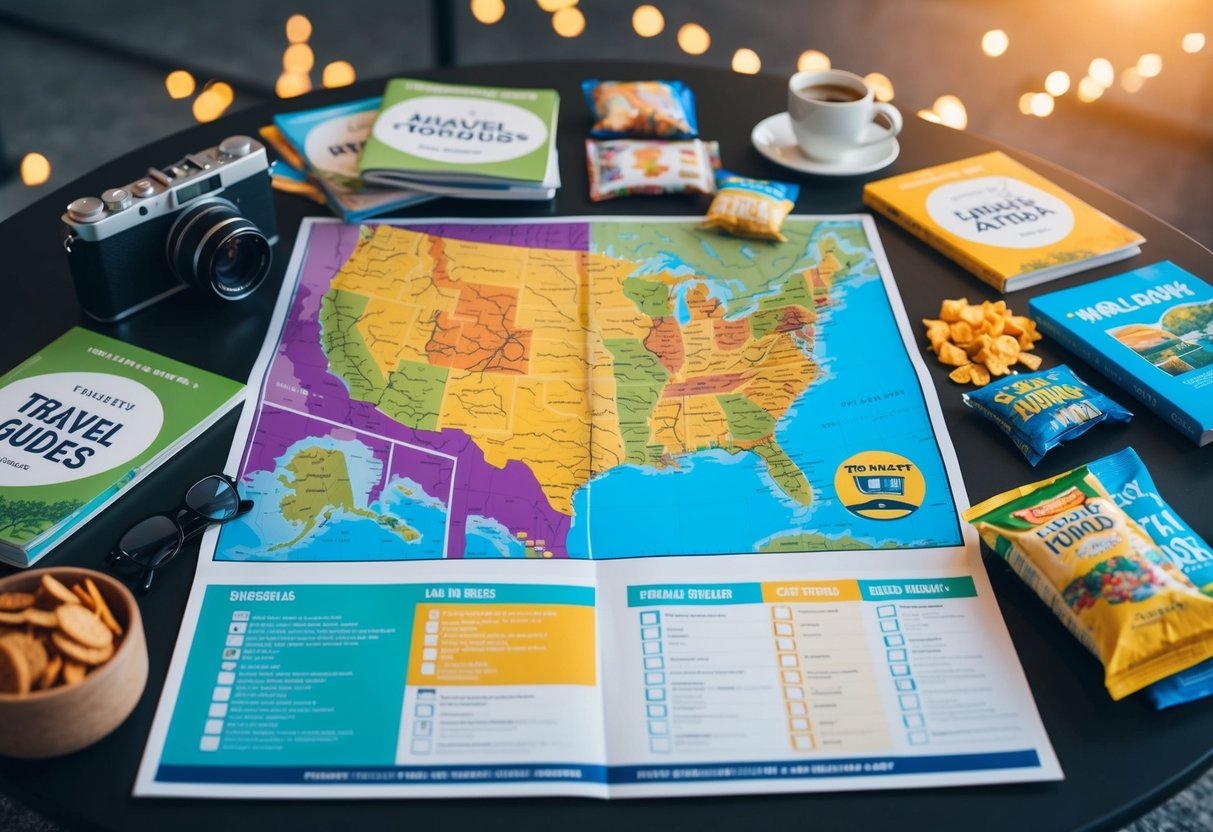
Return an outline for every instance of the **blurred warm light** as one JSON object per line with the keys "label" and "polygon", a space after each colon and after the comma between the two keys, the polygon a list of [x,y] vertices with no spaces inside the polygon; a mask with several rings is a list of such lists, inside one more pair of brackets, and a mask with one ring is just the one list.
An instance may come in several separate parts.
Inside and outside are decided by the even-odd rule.
{"label": "blurred warm light", "polygon": [[194,101],[192,107],[193,115],[198,122],[203,123],[214,121],[225,111],[231,100],[225,101],[223,95],[212,87],[207,87]]}
{"label": "blurred warm light", "polygon": [[967,111],[962,101],[954,95],[944,95],[936,99],[933,109],[938,115],[942,124],[957,129],[964,129],[967,125]]}
{"label": "blurred warm light", "polygon": [[583,13],[573,5],[558,10],[553,14],[552,25],[557,34],[563,37],[570,38],[579,36],[585,29],[585,19]]}
{"label": "blurred warm light", "polygon": [[1039,92],[1032,95],[1030,103],[1030,110],[1033,115],[1039,117],[1046,117],[1052,113],[1055,105],[1053,97],[1046,92]]}
{"label": "blurred warm light", "polygon": [[537,5],[545,12],[553,13],[561,9],[576,6],[579,0],[537,0]]}
{"label": "blurred warm light", "polygon": [[981,46],[982,50],[987,56],[994,57],[998,57],[1005,53],[1009,45],[1009,38],[1005,31],[1000,29],[995,29],[986,32],[982,37]]}
{"label": "blurred warm light", "polygon": [[1058,70],[1049,73],[1045,80],[1044,87],[1046,92],[1052,96],[1060,96],[1066,93],[1069,89],[1072,81],[1066,72]]}
{"label": "blurred warm light", "polygon": [[331,62],[324,67],[322,75],[322,83],[324,87],[329,88],[343,87],[352,84],[356,77],[354,67],[347,61],[340,60]]}
{"label": "blurred warm light", "polygon": [[475,19],[482,24],[494,24],[502,18],[505,12],[505,6],[503,0],[471,0],[470,9]]}
{"label": "blurred warm light", "polygon": [[798,71],[823,71],[831,68],[831,60],[826,54],[818,50],[811,49],[802,52],[798,59],[797,66]]}
{"label": "blurred warm light", "polygon": [[1144,85],[1144,78],[1137,67],[1129,67],[1124,70],[1121,75],[1121,84],[1124,90],[1130,93],[1134,93],[1140,91]]}
{"label": "blurred warm light", "polygon": [[1077,89],[1077,96],[1079,100],[1085,103],[1089,103],[1099,98],[1103,93],[1105,86],[1090,76],[1085,76],[1079,83]]}
{"label": "blurred warm light", "polygon": [[734,71],[741,74],[757,74],[761,68],[761,61],[759,56],[752,49],[746,48],[740,48],[734,53],[731,66]]}
{"label": "blurred warm light", "polygon": [[217,97],[223,104],[225,108],[231,104],[234,99],[234,92],[231,86],[225,82],[218,81],[207,85],[206,91],[208,91]]}
{"label": "blurred warm light", "polygon": [[863,77],[865,82],[872,89],[874,97],[877,101],[887,102],[893,100],[894,96],[894,88],[890,79],[882,73],[877,72],[873,72]]}
{"label": "blurred warm light", "polygon": [[1112,85],[1115,79],[1115,74],[1112,64],[1107,59],[1101,58],[1097,58],[1091,61],[1088,70],[1089,77],[1106,89]]}
{"label": "blurred warm light", "polygon": [[20,171],[23,184],[30,186],[41,185],[48,181],[51,171],[49,160],[42,154],[36,152],[26,153],[20,164]]}
{"label": "blurred warm light", "polygon": [[193,94],[196,87],[195,79],[189,72],[182,70],[177,70],[169,73],[165,80],[166,89],[171,98],[176,99],[186,98]]}
{"label": "blurred warm light", "polygon": [[1021,95],[1018,100],[1018,106],[1019,112],[1025,115],[1032,115],[1032,100],[1035,93],[1031,92],[1028,92]]}
{"label": "blurred warm light", "polygon": [[310,46],[304,43],[294,43],[287,47],[283,55],[283,69],[288,72],[305,73],[310,71],[314,65],[314,53]]}
{"label": "blurred warm light", "polygon": [[926,121],[938,124],[942,123],[940,116],[932,110],[920,109],[917,113],[918,117]]}
{"label": "blurred warm light", "polygon": [[1155,53],[1142,54],[1137,63],[1136,68],[1141,77],[1146,78],[1153,78],[1158,76],[1162,70],[1163,62],[1161,56]]}
{"label": "blurred warm light", "polygon": [[710,37],[708,32],[700,25],[696,23],[687,23],[679,29],[677,37],[680,48],[685,52],[692,55],[700,55],[707,51],[710,45]]}
{"label": "blurred warm light", "polygon": [[1203,33],[1197,32],[1193,32],[1185,35],[1182,41],[1182,47],[1183,51],[1190,54],[1194,54],[1199,52],[1206,46],[1206,37]]}
{"label": "blurred warm light", "polygon": [[288,72],[281,73],[276,83],[275,91],[279,98],[291,98],[309,92],[311,88],[311,81],[307,74],[299,72]]}
{"label": "blurred warm light", "polygon": [[301,14],[294,14],[287,19],[286,26],[286,34],[287,38],[290,43],[304,43],[310,38],[313,28],[309,18]]}
{"label": "blurred warm light", "polygon": [[635,31],[640,37],[654,37],[663,31],[665,23],[662,13],[654,5],[641,5],[636,8],[632,17],[632,24]]}

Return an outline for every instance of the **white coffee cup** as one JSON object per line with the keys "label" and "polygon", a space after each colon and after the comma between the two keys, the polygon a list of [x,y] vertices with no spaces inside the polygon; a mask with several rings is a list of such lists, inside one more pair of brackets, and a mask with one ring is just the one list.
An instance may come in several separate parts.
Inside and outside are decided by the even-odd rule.
{"label": "white coffee cup", "polygon": [[[825,162],[838,161],[851,150],[891,139],[902,129],[902,118],[898,110],[890,104],[875,101],[873,91],[860,76],[845,71],[832,69],[823,71],[805,71],[794,74],[788,82],[788,113],[797,143],[806,157]],[[888,126],[875,121],[882,116]]]}

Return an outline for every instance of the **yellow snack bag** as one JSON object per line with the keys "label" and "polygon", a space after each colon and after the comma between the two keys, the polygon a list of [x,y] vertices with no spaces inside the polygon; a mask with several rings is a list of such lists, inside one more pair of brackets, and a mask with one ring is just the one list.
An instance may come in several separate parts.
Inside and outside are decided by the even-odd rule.
{"label": "yellow snack bag", "polygon": [[716,176],[717,191],[703,223],[704,228],[717,228],[737,236],[786,241],[780,230],[785,219],[792,210],[800,188],[794,184],[745,178],[725,171],[719,171]]}
{"label": "yellow snack bag", "polygon": [[1045,601],[1073,634],[1105,664],[1105,686],[1116,700],[1213,656],[1213,597],[1205,595],[1166,558],[1146,532],[1116,503],[1095,475],[1084,466],[1053,479],[1026,485],[988,499],[964,512],[964,520],[973,523],[986,543]]}

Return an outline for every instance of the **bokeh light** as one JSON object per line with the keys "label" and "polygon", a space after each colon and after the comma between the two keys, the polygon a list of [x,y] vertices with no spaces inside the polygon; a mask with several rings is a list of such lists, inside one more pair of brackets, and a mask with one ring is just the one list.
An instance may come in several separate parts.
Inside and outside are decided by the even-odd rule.
{"label": "bokeh light", "polygon": [[308,17],[301,14],[294,14],[288,18],[285,29],[287,38],[290,43],[303,43],[309,40],[313,30],[313,26]]}
{"label": "bokeh light", "polygon": [[1070,89],[1071,83],[1070,76],[1065,71],[1058,70],[1049,73],[1045,80],[1044,87],[1046,92],[1052,96],[1060,96],[1066,93]]}
{"label": "bokeh light", "polygon": [[942,121],[939,115],[932,110],[920,109],[916,114],[919,118],[932,123],[941,124]]}
{"label": "bokeh light", "polygon": [[1089,103],[1098,99],[1104,92],[1105,86],[1091,76],[1086,76],[1079,82],[1077,90],[1077,96],[1079,100],[1085,103]]}
{"label": "bokeh light", "polygon": [[1021,95],[1018,100],[1018,106],[1019,112],[1025,115],[1032,115],[1032,99],[1036,93],[1032,92],[1026,92]]}
{"label": "bokeh light", "polygon": [[1206,46],[1206,36],[1200,32],[1192,32],[1185,35],[1182,40],[1182,48],[1185,53],[1194,54],[1200,52]]}
{"label": "bokeh light", "polygon": [[893,85],[890,79],[885,75],[879,72],[873,72],[863,77],[865,82],[872,90],[874,97],[877,101],[888,102],[893,100],[895,93]]}
{"label": "bokeh light", "polygon": [[35,152],[29,152],[23,158],[20,165],[20,173],[23,184],[30,186],[42,185],[48,181],[51,173],[51,166],[48,159],[42,154]]}
{"label": "bokeh light", "polygon": [[1009,46],[1009,38],[1006,32],[1000,29],[995,29],[986,32],[982,37],[981,46],[982,50],[987,56],[994,57],[998,57],[1005,53]]}
{"label": "bokeh light", "polygon": [[234,92],[231,86],[225,82],[217,81],[207,85],[206,90],[218,98],[223,104],[225,108],[233,102],[234,98]]}
{"label": "bokeh light", "polygon": [[1148,53],[1142,55],[1139,59],[1136,66],[1137,72],[1144,78],[1152,78],[1156,77],[1161,73],[1163,65],[1162,57],[1155,53]]}
{"label": "bokeh light", "polygon": [[757,74],[761,68],[761,61],[759,56],[752,49],[746,48],[739,48],[734,54],[731,64],[733,71],[742,74]]}
{"label": "bokeh light", "polygon": [[311,90],[311,81],[307,74],[299,72],[287,72],[280,74],[275,86],[275,91],[279,98],[289,98],[304,94]]}
{"label": "bokeh light", "polygon": [[314,54],[312,48],[304,43],[295,43],[287,47],[283,55],[283,67],[286,72],[305,73],[310,71],[314,65]]}
{"label": "bokeh light", "polygon": [[505,6],[503,0],[471,0],[470,9],[474,18],[482,24],[490,25],[499,21],[505,13]]}
{"label": "bokeh light", "polygon": [[1115,79],[1115,74],[1112,64],[1106,58],[1096,58],[1091,61],[1088,70],[1088,77],[1089,77],[1106,89],[1112,85]]}
{"label": "bokeh light", "polygon": [[336,88],[350,85],[356,80],[356,74],[353,66],[347,61],[339,60],[331,62],[324,67],[322,74],[322,85],[327,88]]}
{"label": "bokeh light", "polygon": [[1121,74],[1121,85],[1124,90],[1130,93],[1135,93],[1141,90],[1144,85],[1144,79],[1137,67],[1128,67]]}
{"label": "bokeh light", "polygon": [[211,86],[207,86],[197,97],[194,101],[192,107],[193,116],[198,122],[203,123],[214,121],[226,110],[230,100],[225,101],[222,93]]}
{"label": "bokeh light", "polygon": [[637,6],[632,17],[632,23],[635,33],[642,37],[653,37],[661,33],[664,29],[665,22],[662,13],[654,5],[646,5]]}
{"label": "bokeh light", "polygon": [[941,124],[957,129],[964,129],[967,125],[967,111],[962,101],[956,95],[944,95],[935,100],[932,110],[939,115]]}
{"label": "bokeh light", "polygon": [[195,91],[196,83],[191,73],[183,70],[177,70],[169,73],[165,80],[165,86],[171,98],[180,99],[188,97]]}
{"label": "bokeh light", "polygon": [[823,52],[813,49],[802,52],[797,61],[797,67],[798,71],[823,71],[831,68],[831,59]]}
{"label": "bokeh light", "polygon": [[552,25],[557,34],[566,38],[573,38],[578,36],[584,31],[586,23],[583,13],[573,5],[558,10],[553,14]]}
{"label": "bokeh light", "polygon": [[1049,116],[1054,110],[1055,105],[1054,98],[1046,92],[1039,92],[1033,94],[1030,101],[1030,110],[1032,115],[1043,118]]}
{"label": "bokeh light", "polygon": [[537,4],[542,11],[553,13],[561,9],[576,6],[579,0],[537,0]]}
{"label": "bokeh light", "polygon": [[680,28],[677,36],[679,47],[685,52],[692,55],[699,55],[705,53],[710,46],[710,36],[706,29],[697,23],[687,23]]}

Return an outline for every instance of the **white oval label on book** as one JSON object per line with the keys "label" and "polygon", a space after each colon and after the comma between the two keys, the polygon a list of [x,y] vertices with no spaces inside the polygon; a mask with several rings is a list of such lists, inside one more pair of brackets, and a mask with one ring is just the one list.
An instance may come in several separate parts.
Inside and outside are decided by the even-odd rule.
{"label": "white oval label on book", "polygon": [[376,115],[375,109],[359,113],[346,114],[329,119],[311,128],[306,137],[304,153],[309,163],[318,170],[346,177],[357,178],[359,157]]}
{"label": "white oval label on book", "polygon": [[1051,245],[1064,239],[1072,230],[1075,222],[1073,212],[1064,201],[1038,188],[1011,177],[988,176],[938,186],[930,193],[926,201],[926,209],[931,219],[944,229],[968,241],[998,247],[1027,249]]}
{"label": "white oval label on book", "polygon": [[137,381],[105,373],[69,372],[48,374],[18,380],[4,388],[4,404],[0,416],[0,486],[32,486],[64,483],[101,473],[128,463],[155,442],[165,419],[161,402],[153,391]]}
{"label": "white oval label on book", "polygon": [[521,107],[500,101],[432,95],[409,99],[386,108],[375,121],[374,136],[392,148],[424,159],[455,164],[476,164],[502,162],[522,157],[545,146],[548,134],[547,127],[537,115]]}

